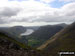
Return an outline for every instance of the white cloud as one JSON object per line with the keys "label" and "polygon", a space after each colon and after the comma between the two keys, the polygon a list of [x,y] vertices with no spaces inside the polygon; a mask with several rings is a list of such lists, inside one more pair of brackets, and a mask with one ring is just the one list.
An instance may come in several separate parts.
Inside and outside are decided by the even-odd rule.
{"label": "white cloud", "polygon": [[70,2],[75,2],[75,0],[60,0],[58,1]]}
{"label": "white cloud", "polygon": [[[41,25],[46,24],[50,22],[73,22],[75,19],[74,20],[75,16],[75,3],[73,2],[74,3],[69,3],[60,8],[53,8],[51,7],[47,4],[40,2],[38,2],[33,0],[29,1],[31,0],[27,1],[20,1],[22,2],[17,1],[13,1],[9,2],[8,0],[4,1],[6,0],[1,0],[3,1],[0,0],[0,24],[8,25],[10,22],[10,26],[11,24],[14,25],[13,23],[16,22],[18,22],[14,24],[19,25],[17,24],[21,25],[19,24],[24,25]],[[40,0],[43,1],[47,1],[45,0]]]}
{"label": "white cloud", "polygon": [[39,0],[46,3],[50,3],[56,0]]}

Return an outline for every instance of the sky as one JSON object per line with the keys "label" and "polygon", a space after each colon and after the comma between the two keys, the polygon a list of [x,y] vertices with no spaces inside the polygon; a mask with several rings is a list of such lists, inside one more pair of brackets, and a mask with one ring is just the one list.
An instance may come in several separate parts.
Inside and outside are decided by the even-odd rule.
{"label": "sky", "polygon": [[51,24],[66,23],[68,24],[74,22],[75,20],[75,0],[0,0],[0,26],[14,26],[18,25],[27,26],[38,26]]}

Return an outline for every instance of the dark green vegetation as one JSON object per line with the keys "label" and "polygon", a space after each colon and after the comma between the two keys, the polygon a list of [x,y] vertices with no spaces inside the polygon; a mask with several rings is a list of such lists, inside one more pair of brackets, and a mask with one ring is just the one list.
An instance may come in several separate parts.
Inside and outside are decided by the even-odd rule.
{"label": "dark green vegetation", "polygon": [[36,47],[35,46],[35,45],[38,46],[37,44],[41,42],[35,39],[32,38],[28,40],[28,46]]}
{"label": "dark green vegetation", "polygon": [[28,41],[28,45],[32,46],[33,47],[38,47],[46,41],[51,37],[62,29],[63,29],[63,27],[58,25],[49,25],[47,26],[42,26],[37,30],[31,34],[32,35],[27,36]]}
{"label": "dark green vegetation", "polygon": [[[46,42],[41,46],[37,49],[39,49],[46,52],[43,54],[46,56],[59,56],[58,53],[58,52],[63,51],[67,51],[67,52],[71,51],[75,51],[75,21],[74,23],[70,25],[56,34],[52,37]],[[66,56],[68,56],[67,54]]]}
{"label": "dark green vegetation", "polygon": [[35,48],[35,50],[32,48],[24,44],[17,41],[18,40],[13,39],[11,35],[7,35],[9,34],[5,32],[1,32],[0,30],[0,56],[41,56],[39,52],[39,50],[38,52]]}

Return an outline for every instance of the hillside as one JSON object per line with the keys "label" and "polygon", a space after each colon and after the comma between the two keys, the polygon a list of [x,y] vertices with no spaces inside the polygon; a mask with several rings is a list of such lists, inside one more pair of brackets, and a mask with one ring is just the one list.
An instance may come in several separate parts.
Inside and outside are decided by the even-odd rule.
{"label": "hillside", "polygon": [[56,25],[49,25],[45,26],[42,26],[37,30],[31,34],[32,35],[27,36],[29,45],[33,47],[37,47],[41,45],[42,44],[51,37],[62,29],[63,29],[63,27]]}
{"label": "hillside", "polygon": [[68,26],[68,24],[64,23],[60,23],[62,24],[56,24],[59,26],[65,27],[64,28]]}
{"label": "hillside", "polygon": [[[0,31],[3,31],[9,33],[9,35],[12,35],[14,37],[11,37],[17,40],[22,43],[26,43],[27,45],[28,42],[26,38],[24,36],[24,38],[20,36],[20,34],[25,32],[26,30],[26,28],[22,26],[16,26],[12,27],[0,27]],[[24,39],[24,40],[23,41],[23,39]]]}
{"label": "hillside", "polygon": [[27,26],[26,29],[33,29],[34,31],[39,29],[40,26]]}
{"label": "hillside", "polygon": [[[59,56],[58,53],[58,52],[63,51],[68,51],[66,52],[73,51],[71,52],[75,51],[75,21],[74,23],[70,25],[56,34],[52,37],[46,42],[41,46],[37,49],[39,49],[44,51],[47,52],[43,54],[46,56]],[[68,56],[67,54],[66,56]],[[72,56],[72,55],[71,54],[71,56]]]}
{"label": "hillside", "polygon": [[40,53],[36,51],[38,50],[35,50],[28,46],[19,42],[16,40],[12,38],[13,37],[7,34],[9,33],[4,32],[0,32],[0,56],[40,56]]}
{"label": "hillside", "polygon": [[14,34],[16,36],[20,37],[20,34],[25,32],[26,30],[26,28],[22,26],[16,26],[8,28],[9,33]]}

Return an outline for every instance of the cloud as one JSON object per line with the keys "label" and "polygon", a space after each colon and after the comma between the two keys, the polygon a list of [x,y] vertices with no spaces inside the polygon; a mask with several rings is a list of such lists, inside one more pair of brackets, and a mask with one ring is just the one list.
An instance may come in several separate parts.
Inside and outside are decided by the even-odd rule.
{"label": "cloud", "polygon": [[15,16],[19,13],[17,12],[20,12],[20,8],[16,8],[6,7],[0,7],[0,24],[9,23],[12,21],[11,17],[14,16]]}
{"label": "cloud", "polygon": [[50,3],[56,0],[39,0],[46,3]]}
{"label": "cloud", "polygon": [[58,1],[70,2],[75,2],[75,0],[60,0]]}
{"label": "cloud", "polygon": [[[38,0],[45,3],[50,3],[56,0]],[[12,1],[38,1],[36,0],[9,0]]]}
{"label": "cloud", "polygon": [[[75,2],[71,3],[69,3],[65,5],[60,8],[53,8],[49,6],[51,5],[42,2],[38,2],[33,0],[29,1],[31,0],[27,1],[22,1],[20,2],[16,0],[17,1],[10,1],[6,0],[4,3],[4,0],[2,1],[0,0],[1,1],[0,4],[0,24],[9,24],[10,22],[10,24],[15,25],[11,23],[14,23],[15,22],[17,24],[22,24],[20,25],[24,24],[24,25],[28,24],[31,25],[29,24],[35,25],[35,22],[37,26],[38,24],[37,23],[41,24],[41,25],[52,22],[71,22],[75,21],[74,17],[75,19]],[[47,3],[52,1],[54,0],[49,0],[48,2],[45,0],[40,0],[42,1],[46,1]],[[42,23],[43,22],[45,23]]]}
{"label": "cloud", "polygon": [[4,17],[8,16],[6,17],[10,17],[15,15],[21,10],[19,8],[15,8],[3,7],[5,8],[0,8],[0,16]]}

